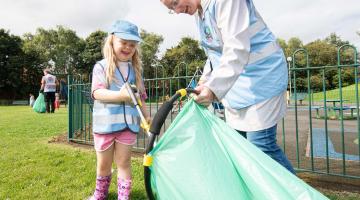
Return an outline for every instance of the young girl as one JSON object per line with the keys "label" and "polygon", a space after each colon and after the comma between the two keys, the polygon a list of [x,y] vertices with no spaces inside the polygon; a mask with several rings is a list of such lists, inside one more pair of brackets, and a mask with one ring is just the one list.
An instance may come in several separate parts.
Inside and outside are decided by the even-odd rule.
{"label": "young girl", "polygon": [[150,120],[144,101],[147,97],[145,91],[143,80],[141,76],[142,72],[141,62],[139,56],[138,44],[141,40],[139,35],[137,26],[127,21],[118,20],[112,25],[111,30],[106,39],[103,49],[104,59],[100,61],[94,66],[92,82],[92,97],[94,98],[93,117],[93,122],[94,144],[97,155],[97,168],[96,189],[91,199],[101,200],[106,199],[111,179],[111,171],[112,161],[114,160],[117,166],[118,196],[118,200],[129,199],[131,188],[131,147],[136,141],[136,134],[139,130],[140,118],[136,108],[131,106],[131,99],[124,85],[125,82],[136,85],[143,102],[142,111],[146,119]]}

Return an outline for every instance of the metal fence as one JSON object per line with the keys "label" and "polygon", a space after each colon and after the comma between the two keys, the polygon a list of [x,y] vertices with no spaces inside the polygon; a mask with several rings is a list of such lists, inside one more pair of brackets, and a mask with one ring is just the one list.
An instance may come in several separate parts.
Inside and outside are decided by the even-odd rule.
{"label": "metal fence", "polygon": [[[337,64],[333,66],[321,66],[315,67],[309,65],[309,57],[306,49],[300,49],[294,52],[292,59],[292,66],[290,69],[289,83],[290,87],[289,105],[287,115],[283,120],[279,128],[282,133],[279,138],[282,144],[284,150],[298,171],[305,171],[354,178],[360,178],[360,149],[359,140],[360,134],[359,111],[358,74],[358,69],[359,65],[357,55],[357,51],[355,47],[348,45],[344,45],[339,48],[337,54]],[[335,89],[327,89],[330,71],[336,71],[336,76],[332,78],[337,80],[339,86]],[[341,54],[345,49],[353,51],[352,62],[345,64],[342,63]],[[299,74],[305,74],[306,88],[299,91],[297,85],[300,81]],[[321,76],[321,90],[315,89],[313,74],[317,74]],[[350,70],[352,74],[351,79],[346,81],[353,83],[344,87],[343,83],[344,79],[349,76],[345,72]],[[302,55],[305,60],[306,66],[299,66],[297,58]]]}
{"label": "metal fence", "polygon": [[[348,44],[338,49],[338,65],[313,67],[309,65],[308,50],[302,49],[295,51],[292,57],[292,65],[289,69],[289,90],[288,100],[289,104],[286,117],[278,125],[278,141],[298,172],[303,171],[360,179],[360,147],[359,142],[360,132],[358,86],[358,63],[356,49]],[[82,83],[80,79],[69,76],[68,80],[69,86],[69,141],[87,144],[93,144],[91,125],[92,111],[90,93],[90,83]],[[196,79],[199,75],[198,71],[191,75],[187,74],[187,65],[183,65],[185,74],[180,76],[180,66],[175,77],[164,77],[164,66],[155,67],[155,79],[145,79],[145,86],[148,94],[147,105],[148,112],[153,116],[165,100],[174,94],[179,89],[194,84]],[[337,89],[327,89],[326,76],[328,70],[337,70],[338,84]],[[176,102],[173,110],[169,115],[163,127],[163,132],[167,129],[180,110],[186,99]],[[341,64],[341,53],[344,48],[354,49],[353,64]],[[342,83],[344,72],[347,68],[353,69],[354,84],[344,87]],[[147,142],[147,136],[141,132],[137,135],[137,142],[134,146],[134,150],[143,151]],[[321,74],[322,90],[314,89],[311,76],[315,73]],[[298,88],[299,75],[305,73],[306,87]],[[306,66],[298,66],[297,59],[299,55],[304,55]],[[162,70],[160,79],[158,75],[160,67]]]}

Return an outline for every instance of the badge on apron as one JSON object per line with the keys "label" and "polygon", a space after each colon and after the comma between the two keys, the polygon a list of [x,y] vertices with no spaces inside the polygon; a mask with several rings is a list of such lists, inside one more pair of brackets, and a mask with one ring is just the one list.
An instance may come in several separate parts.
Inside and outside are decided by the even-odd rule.
{"label": "badge on apron", "polygon": [[209,26],[205,26],[204,29],[204,31],[205,37],[208,43],[211,43],[213,40],[213,38],[211,34],[211,30],[210,30]]}

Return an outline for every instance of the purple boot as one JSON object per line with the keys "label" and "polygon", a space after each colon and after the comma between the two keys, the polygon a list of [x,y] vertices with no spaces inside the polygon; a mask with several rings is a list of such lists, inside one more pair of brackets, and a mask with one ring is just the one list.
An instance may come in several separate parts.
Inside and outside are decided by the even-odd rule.
{"label": "purple boot", "polygon": [[111,175],[107,176],[97,176],[96,181],[96,188],[93,195],[87,200],[105,200],[107,198],[109,186],[111,182]]}
{"label": "purple boot", "polygon": [[131,179],[124,180],[124,179],[118,177],[118,200],[127,200],[131,199],[129,198],[131,190],[131,183],[132,183]]}

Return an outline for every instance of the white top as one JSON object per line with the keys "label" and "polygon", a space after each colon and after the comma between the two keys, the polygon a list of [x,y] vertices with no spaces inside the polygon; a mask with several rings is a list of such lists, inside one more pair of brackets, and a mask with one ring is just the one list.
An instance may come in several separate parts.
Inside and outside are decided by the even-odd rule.
{"label": "white top", "polygon": [[128,72],[129,68],[128,70],[129,65],[128,62],[119,62],[118,64],[118,68],[119,68],[121,73],[124,78],[125,80],[128,75]]}
{"label": "white top", "polygon": [[[208,87],[216,96],[220,101],[224,98],[226,94],[232,87],[240,75],[243,71],[244,67],[247,63],[250,55],[250,36],[246,32],[250,24],[249,13],[246,0],[233,0],[229,1],[223,0],[218,0],[215,13],[216,24],[220,32],[223,45],[222,55],[220,59],[220,63],[216,70],[215,70],[209,75],[209,69],[205,68],[201,79],[205,81],[204,85]],[[202,0],[201,5],[204,10],[209,4],[210,0]],[[201,17],[204,17],[203,12]],[[205,67],[209,67],[207,64]]]}
{"label": "white top", "polygon": [[48,74],[44,76],[43,75],[42,80],[46,82],[45,83],[44,92],[55,92],[56,90],[56,77],[54,75]]}
{"label": "white top", "polygon": [[237,130],[244,131],[257,131],[269,128],[273,126],[278,123],[278,121],[282,119],[285,115],[286,111],[286,103],[285,92],[280,95],[248,107],[239,110],[235,110],[230,108],[225,108],[225,113],[226,123],[233,128]]}

